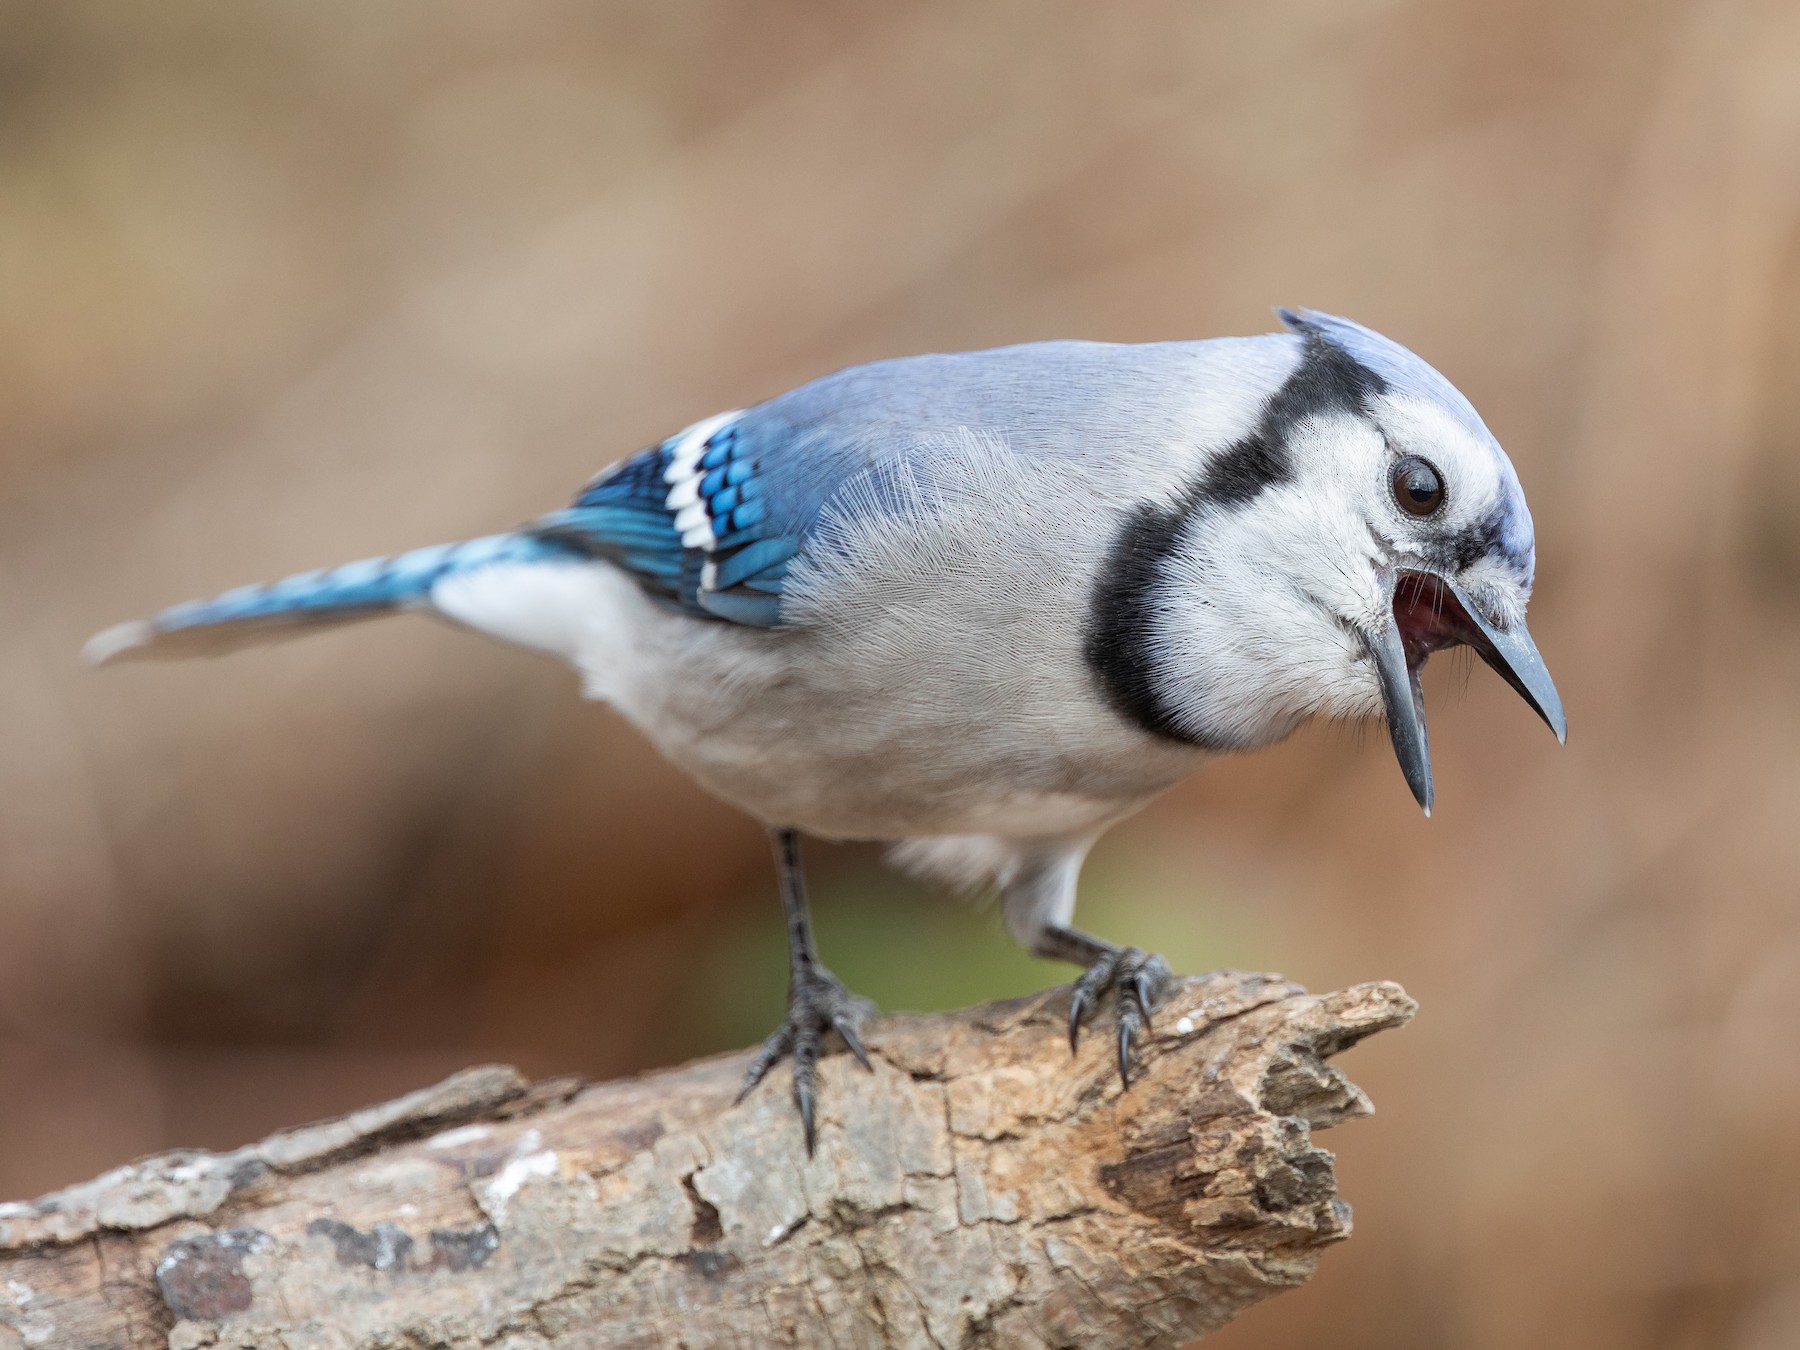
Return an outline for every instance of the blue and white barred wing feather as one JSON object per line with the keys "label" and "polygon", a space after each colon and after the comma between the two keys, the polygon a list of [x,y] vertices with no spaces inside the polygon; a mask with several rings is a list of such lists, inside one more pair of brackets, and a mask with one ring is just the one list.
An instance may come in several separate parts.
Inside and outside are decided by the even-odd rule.
{"label": "blue and white barred wing feather", "polygon": [[646,590],[696,616],[767,629],[783,624],[782,594],[788,571],[829,494],[848,468],[844,458],[775,413],[759,409],[710,417],[592,481],[570,508],[533,521],[525,533],[613,563],[634,576]]}

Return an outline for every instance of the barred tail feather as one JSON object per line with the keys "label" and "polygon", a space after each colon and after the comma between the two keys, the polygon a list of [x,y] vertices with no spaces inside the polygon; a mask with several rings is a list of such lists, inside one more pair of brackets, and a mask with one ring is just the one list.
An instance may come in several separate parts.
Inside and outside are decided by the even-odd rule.
{"label": "barred tail feather", "polygon": [[178,604],[148,619],[119,624],[92,637],[83,649],[83,659],[94,666],[130,659],[157,659],[221,653],[296,635],[315,628],[369,618],[397,609],[429,606],[432,588],[447,576],[497,563],[568,560],[569,551],[552,542],[517,533],[419,549],[398,555],[363,560],[233,590],[215,597]]}

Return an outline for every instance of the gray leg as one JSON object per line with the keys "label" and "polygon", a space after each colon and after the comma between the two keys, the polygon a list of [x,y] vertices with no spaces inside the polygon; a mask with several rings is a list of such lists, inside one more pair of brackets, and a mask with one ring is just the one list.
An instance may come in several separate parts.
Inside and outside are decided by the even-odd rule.
{"label": "gray leg", "polygon": [[1163,957],[1134,947],[1121,948],[1071,927],[1077,879],[1090,839],[1047,847],[1025,859],[1005,890],[1002,908],[1011,931],[1034,956],[1071,963],[1086,968],[1074,985],[1069,1018],[1069,1036],[1072,1051],[1077,1048],[1082,1024],[1110,993],[1117,1004],[1116,1046],[1121,1081],[1129,1086],[1132,1042],[1149,1025],[1151,1013],[1171,975]]}
{"label": "gray leg", "polygon": [[742,1100],[778,1062],[789,1055],[793,1057],[792,1092],[802,1119],[807,1154],[813,1155],[815,1144],[816,1065],[826,1033],[835,1029],[864,1068],[873,1070],[860,1037],[860,1024],[875,1011],[872,1004],[850,993],[816,958],[796,832],[786,828],[771,830],[787,927],[790,958],[790,982],[786,1020],[769,1036],[748,1070],[738,1100]]}

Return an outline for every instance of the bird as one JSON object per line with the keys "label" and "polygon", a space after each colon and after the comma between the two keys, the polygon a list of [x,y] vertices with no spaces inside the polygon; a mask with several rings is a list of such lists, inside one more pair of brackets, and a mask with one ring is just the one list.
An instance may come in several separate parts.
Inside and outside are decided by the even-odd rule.
{"label": "bird", "polygon": [[862,1029],[874,1010],[830,972],[813,942],[799,838],[884,841],[900,868],[963,889],[996,893],[1006,929],[1033,955],[1079,966],[1067,1019],[1070,1045],[1110,1007],[1121,1084],[1171,975],[1163,957],[1074,927],[1078,874],[1102,832],[1216,757],[1271,746],[1313,718],[1383,718],[1406,784],[1429,816],[1434,792],[1419,673],[1433,651],[1468,645],[1565,741],[1566,714],[1525,620],[1535,571],[1535,529],[1514,466],[1466,397],[1413,351],[1353,321],[1314,310],[1279,308],[1280,332],[1134,344],[1063,340],[882,360],[831,373],[754,406],[709,416],[601,472],[568,505],[506,532],[242,587],[99,632],[83,650],[91,663],[222,651],[391,612],[416,611],[568,662],[587,696],[610,704],[703,788],[762,822],[772,842],[790,949],[787,1010],[744,1074],[745,1095],[785,1060],[809,1156],[816,1146],[817,1065],[833,1034],[868,1069]]}

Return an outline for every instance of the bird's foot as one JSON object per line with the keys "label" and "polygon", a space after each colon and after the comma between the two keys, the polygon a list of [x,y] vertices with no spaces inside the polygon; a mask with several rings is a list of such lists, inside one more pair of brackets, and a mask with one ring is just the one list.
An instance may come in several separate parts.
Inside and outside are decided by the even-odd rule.
{"label": "bird's foot", "polygon": [[1106,949],[1074,983],[1068,1026],[1071,1052],[1077,1049],[1081,1027],[1109,992],[1115,997],[1117,1012],[1116,1041],[1119,1073],[1123,1085],[1129,1087],[1133,1041],[1150,1025],[1152,1009],[1157,1005],[1172,974],[1164,957],[1132,947]]}
{"label": "bird's foot", "polygon": [[779,1061],[792,1055],[792,1093],[802,1119],[807,1155],[813,1155],[815,1143],[816,1066],[826,1034],[835,1030],[865,1070],[873,1069],[860,1035],[861,1024],[876,1013],[875,1004],[848,991],[838,979],[822,966],[812,965],[795,972],[790,987],[786,1019],[768,1038],[748,1069],[737,1100],[742,1101]]}

